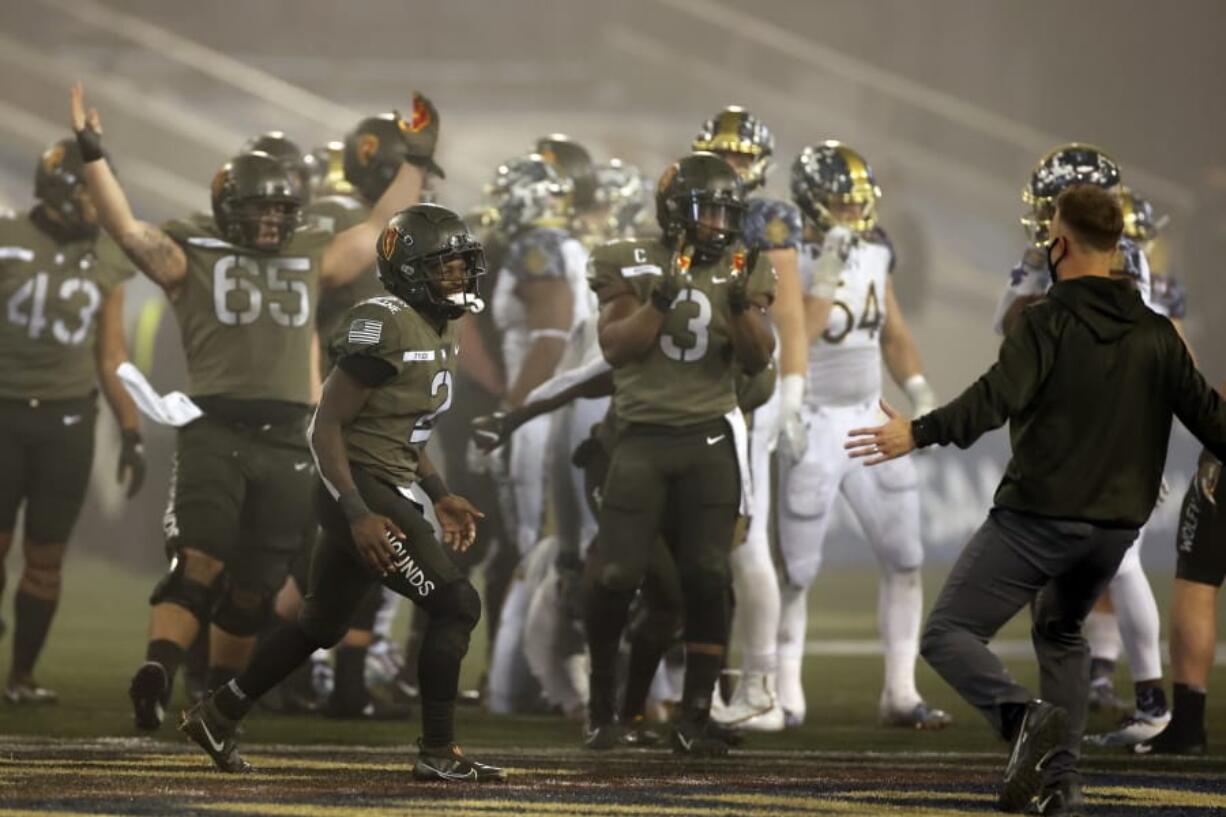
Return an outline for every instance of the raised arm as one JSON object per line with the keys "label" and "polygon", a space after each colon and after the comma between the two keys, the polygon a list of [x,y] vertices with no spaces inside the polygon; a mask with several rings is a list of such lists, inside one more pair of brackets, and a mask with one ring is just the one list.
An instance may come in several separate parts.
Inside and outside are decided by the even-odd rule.
{"label": "raised arm", "polygon": [[101,129],[100,117],[96,109],[90,108],[87,114],[82,84],[73,86],[71,97],[71,119],[83,156],[86,187],[97,210],[101,225],[140,270],[171,296],[186,278],[187,262],[182,249],[164,232],[154,225],[135,218],[125,195],[101,150]]}

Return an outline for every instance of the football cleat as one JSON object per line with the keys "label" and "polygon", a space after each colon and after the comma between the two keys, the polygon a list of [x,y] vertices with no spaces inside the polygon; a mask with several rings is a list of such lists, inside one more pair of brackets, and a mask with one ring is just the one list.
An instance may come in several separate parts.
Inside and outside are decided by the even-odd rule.
{"label": "football cleat", "polygon": [[1090,685],[1087,702],[1091,712],[1104,711],[1126,711],[1128,707],[1127,703],[1117,695],[1112,679],[1108,677],[1093,679]]}
{"label": "football cleat", "polygon": [[1081,817],[1086,814],[1084,797],[1080,782],[1074,779],[1068,779],[1046,786],[1025,810],[1027,814],[1067,817]]}
{"label": "football cleat", "polygon": [[736,733],[710,720],[699,722],[683,719],[674,725],[671,736],[671,744],[674,753],[699,757],[712,757],[726,755],[731,747],[739,744],[740,738]]}
{"label": "football cleat", "polygon": [[784,727],[784,715],[773,689],[773,678],[767,673],[748,672],[743,674],[729,704],[716,713],[713,706],[712,718],[723,725],[754,731],[781,731]]}
{"label": "football cleat", "polygon": [[58,694],[52,690],[40,686],[33,682],[24,683],[18,682],[8,684],[3,693],[5,701],[10,704],[17,705],[41,705],[54,704],[58,702]]}
{"label": "football cleat", "polygon": [[219,712],[211,696],[183,713],[178,729],[199,746],[209,755],[220,770],[229,773],[244,773],[252,771],[252,766],[238,753],[237,738],[238,723],[227,718]]}
{"label": "football cleat", "polygon": [[1204,730],[1200,728],[1194,735],[1177,734],[1171,729],[1167,729],[1151,740],[1133,745],[1129,748],[1132,753],[1138,755],[1169,755],[1202,756],[1208,753],[1208,745],[1207,736]]}
{"label": "football cleat", "polygon": [[1028,806],[1039,792],[1042,785],[1043,770],[1058,746],[1065,739],[1068,728],[1068,713],[1064,709],[1045,701],[1035,700],[1028,703],[1016,735],[1013,740],[1009,760],[1004,773],[998,806],[1002,812],[1018,813]]}
{"label": "football cleat", "polygon": [[885,711],[881,713],[880,722],[886,726],[908,728],[919,730],[932,731],[941,730],[953,724],[953,717],[943,710],[933,707],[921,701],[909,710],[897,710]]}
{"label": "football cleat", "polygon": [[642,716],[637,716],[625,726],[619,739],[621,744],[628,747],[637,748],[653,747],[659,744],[662,739],[661,735],[647,725],[646,719]]}
{"label": "football cleat", "polygon": [[583,734],[583,744],[586,749],[597,751],[605,751],[613,749],[620,745],[622,734],[621,725],[614,721],[609,723],[595,724],[589,722],[584,725]]}
{"label": "football cleat", "polygon": [[1152,713],[1139,710],[1120,721],[1119,728],[1111,732],[1085,736],[1084,742],[1090,745],[1102,747],[1126,747],[1151,741],[1164,731],[1171,721],[1171,714],[1169,710],[1164,710],[1159,713]]}
{"label": "football cleat", "polygon": [[505,771],[501,768],[466,758],[457,743],[439,748],[428,748],[419,740],[419,755],[412,772],[414,778],[421,781],[476,782],[505,782],[507,778]]}
{"label": "football cleat", "polygon": [[168,677],[165,669],[161,664],[154,662],[145,662],[132,677],[129,688],[129,696],[132,702],[135,728],[150,731],[159,729],[162,724],[165,713],[165,701],[168,685]]}

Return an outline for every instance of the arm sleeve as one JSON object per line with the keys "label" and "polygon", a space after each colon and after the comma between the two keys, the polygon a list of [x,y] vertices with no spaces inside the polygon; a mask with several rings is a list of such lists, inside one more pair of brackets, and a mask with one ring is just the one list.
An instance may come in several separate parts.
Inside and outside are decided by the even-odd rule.
{"label": "arm sleeve", "polygon": [[555,397],[562,392],[572,387],[604,375],[613,370],[611,366],[602,355],[598,355],[584,364],[555,375],[531,391],[526,398],[525,403],[537,402]]}
{"label": "arm sleeve", "polygon": [[966,449],[985,433],[999,427],[1030,401],[1044,377],[1048,364],[1030,314],[1025,312],[1018,326],[1003,341],[997,362],[982,376],[953,401],[915,420],[912,429],[916,446],[953,444]]}
{"label": "arm sleeve", "polygon": [[1185,345],[1167,321],[1166,326],[1167,370],[1174,373],[1171,383],[1172,392],[1170,396],[1175,415],[1200,441],[1210,452],[1220,460],[1226,459],[1226,402],[1198,370]]}

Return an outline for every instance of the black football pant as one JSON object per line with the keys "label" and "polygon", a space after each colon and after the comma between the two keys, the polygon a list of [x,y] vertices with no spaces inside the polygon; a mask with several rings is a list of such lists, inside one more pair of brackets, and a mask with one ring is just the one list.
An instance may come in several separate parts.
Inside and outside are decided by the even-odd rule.
{"label": "black football pant", "polygon": [[996,508],[971,539],[951,571],[927,621],[920,645],[923,658],[964,698],[979,709],[1003,738],[1014,725],[1008,714],[1035,697],[1010,677],[999,658],[986,645],[1026,604],[1033,604],[1032,640],[1040,668],[1040,697],[1069,711],[1068,739],[1045,769],[1048,782],[1075,775],[1086,718],[1090,657],[1081,629],[1087,615],[1116,572],[1123,557],[1136,538],[1136,529],[1103,528],[1086,522],[1047,519]]}

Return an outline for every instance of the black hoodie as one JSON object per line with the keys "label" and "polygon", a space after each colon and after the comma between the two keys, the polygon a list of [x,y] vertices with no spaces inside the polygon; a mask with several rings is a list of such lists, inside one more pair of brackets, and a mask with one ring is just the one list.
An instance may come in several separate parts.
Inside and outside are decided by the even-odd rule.
{"label": "black hoodie", "polygon": [[912,422],[916,446],[953,443],[965,449],[984,433],[1009,422],[1013,455],[995,497],[995,506],[1046,517],[1079,520],[1112,527],[1140,527],[1148,518],[1157,499],[1174,415],[1215,455],[1226,460],[1226,404],[1200,374],[1170,321],[1147,308],[1129,281],[1094,277],[1057,282],[1043,299],[1027,307],[1002,344],[997,363],[954,401]]}

